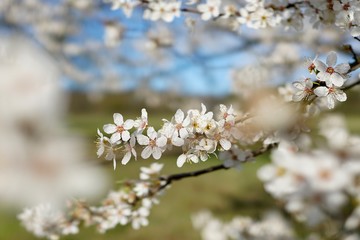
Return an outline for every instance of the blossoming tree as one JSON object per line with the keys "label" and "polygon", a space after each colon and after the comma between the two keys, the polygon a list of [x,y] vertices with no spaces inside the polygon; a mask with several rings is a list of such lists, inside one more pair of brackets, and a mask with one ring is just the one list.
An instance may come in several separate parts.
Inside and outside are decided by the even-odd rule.
{"label": "blossoming tree", "polygon": [[[126,113],[114,113],[113,120],[97,130],[97,155],[113,162],[114,170],[119,160],[124,166],[139,158],[159,160],[166,152],[176,148],[181,152],[172,164],[180,168],[185,164],[203,162],[214,156],[220,160],[218,165],[195,171],[165,175],[161,173],[163,165],[154,161],[149,167],[141,167],[139,179],[126,181],[120,189],[111,191],[101,204],[93,206],[84,201],[73,201],[65,212],[53,210],[50,205],[44,204],[26,209],[19,216],[26,229],[41,237],[56,239],[64,235],[77,233],[82,223],[86,226],[93,225],[102,233],[117,226],[130,224],[135,229],[149,225],[148,218],[152,206],[159,203],[159,198],[175,181],[238,167],[260,155],[270,153],[271,162],[260,168],[257,175],[270,195],[280,202],[287,216],[317,231],[307,239],[359,239],[360,215],[359,205],[360,191],[360,137],[350,133],[341,117],[332,116],[325,118],[322,113],[335,108],[338,103],[347,102],[347,91],[357,86],[360,82],[356,72],[360,67],[360,58],[357,52],[360,41],[360,2],[355,0],[246,0],[242,1],[198,0],[182,1],[136,0],[108,0],[106,6],[116,11],[121,11],[130,19],[139,12],[146,21],[164,23],[170,33],[172,24],[180,21],[194,35],[210,31],[226,35],[234,34],[239,38],[259,32],[258,38],[245,38],[243,48],[250,48],[253,43],[279,42],[276,33],[292,43],[282,46],[281,55],[269,50],[259,63],[231,70],[238,99],[231,104],[219,106],[215,113],[203,104],[187,111],[178,108],[170,119],[163,119],[163,125],[157,130],[148,121],[148,111],[144,108],[137,119],[126,119]],[[224,223],[212,217],[211,212],[197,214],[193,219],[195,228],[200,229],[203,239],[298,239],[289,225],[277,215],[270,215],[259,221],[246,217],[235,217],[230,223]],[[324,52],[323,44],[328,55],[311,56],[301,65],[291,57],[293,46],[304,40],[292,36],[299,36],[299,31],[310,35],[306,43],[318,52]],[[280,64],[288,71],[302,69],[307,75],[282,84],[266,84],[264,79],[282,77],[272,73]],[[107,44],[116,44],[120,33],[116,22],[107,23]],[[158,52],[167,47],[176,47],[166,40],[166,33],[153,37],[152,48]],[[336,35],[331,44],[326,43],[325,29]],[[321,116],[318,129],[311,128],[310,120]],[[326,230],[328,224],[332,225],[331,231]],[[244,104],[239,107],[240,98]],[[322,141],[314,140],[321,137]]]}

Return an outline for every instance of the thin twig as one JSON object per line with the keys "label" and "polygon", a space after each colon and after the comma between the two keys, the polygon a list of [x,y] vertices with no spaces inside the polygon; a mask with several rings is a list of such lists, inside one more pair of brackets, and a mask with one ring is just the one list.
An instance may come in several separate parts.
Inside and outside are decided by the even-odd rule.
{"label": "thin twig", "polygon": [[[354,60],[352,63],[349,63],[350,67],[349,71],[348,73],[352,72],[360,68],[360,64],[359,55],[356,53],[351,45],[347,45],[349,46],[346,46],[348,51],[351,53]],[[346,87],[341,88],[341,90],[346,91],[354,87],[355,86],[360,84],[360,79],[358,79],[358,80],[349,85],[345,86]]]}
{"label": "thin twig", "polygon": [[354,87],[355,87],[355,86],[360,84],[360,79],[356,81],[351,84],[346,86],[341,89],[344,91],[346,91]]}
{"label": "thin twig", "polygon": [[[161,181],[165,181],[165,183],[163,183],[159,189],[159,190],[163,189],[174,181],[177,181],[186,178],[194,177],[213,172],[220,170],[226,170],[230,168],[228,167],[227,167],[222,164],[218,165],[203,169],[191,172],[182,173],[165,176],[160,177],[159,180]],[[276,146],[276,144],[272,144],[261,148],[257,150],[252,151],[252,154],[245,159],[245,162],[251,158],[256,157],[265,153],[272,149]]]}
{"label": "thin twig", "polygon": [[355,71],[356,69],[360,68],[359,55],[357,54],[356,53],[351,45],[347,45],[346,48],[352,55],[354,61],[350,63],[349,62],[350,67],[349,72]]}

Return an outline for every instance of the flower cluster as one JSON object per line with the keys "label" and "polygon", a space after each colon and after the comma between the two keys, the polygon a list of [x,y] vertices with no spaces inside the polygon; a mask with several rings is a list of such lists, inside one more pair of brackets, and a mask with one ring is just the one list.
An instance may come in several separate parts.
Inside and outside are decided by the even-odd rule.
{"label": "flower cluster", "polygon": [[[308,148],[311,143],[303,144],[300,149],[298,145],[287,142],[280,143],[278,149],[273,151],[271,157],[273,163],[263,166],[258,172],[258,176],[264,183],[266,191],[270,193],[273,197],[283,202],[286,210],[291,213],[299,220],[305,222],[311,226],[315,226],[330,218],[331,219],[345,223],[345,228],[351,230],[359,227],[360,221],[356,201],[360,195],[359,179],[360,173],[360,152],[357,147],[360,143],[360,137],[349,134],[345,128],[343,120],[337,117],[332,117],[320,122],[320,134],[327,139],[328,147],[315,149],[310,151]],[[350,217],[342,215],[345,206],[356,209]]]}
{"label": "flower cluster", "polygon": [[175,17],[180,17],[181,11],[189,13],[199,14],[203,21],[220,18],[229,20],[236,23],[236,25],[245,25],[248,27],[257,29],[282,25],[286,28],[293,28],[297,30],[302,30],[306,16],[310,16],[310,22],[317,28],[320,24],[327,25],[335,25],[342,29],[347,30],[354,36],[360,36],[360,5],[359,1],[321,0],[302,1],[300,0],[290,1],[286,0],[284,1],[246,0],[238,5],[226,4],[219,0],[193,1],[188,1],[185,8],[180,8],[181,2],[175,1],[152,0],[139,2],[126,0],[105,0],[112,3],[114,9],[122,8],[127,16],[130,16],[133,8],[141,4],[146,6],[143,17],[154,21],[159,19],[169,22],[173,21]]}
{"label": "flower cluster", "polygon": [[214,217],[209,211],[204,211],[196,214],[192,217],[193,226],[201,232],[201,236],[203,240],[224,240],[231,239],[238,240],[236,239],[247,240],[262,240],[266,239],[269,240],[291,240],[295,239],[294,234],[289,225],[281,215],[274,212],[266,214],[263,219],[259,221],[256,221],[249,217],[238,216],[234,218],[229,222],[224,222]]}
{"label": "flower cluster", "polygon": [[320,60],[316,58],[312,61],[311,59],[307,61],[307,67],[310,73],[316,75],[316,79],[306,78],[300,81],[294,82],[293,85],[296,89],[293,98],[294,101],[301,101],[303,100],[310,101],[314,100],[314,97],[326,98],[328,108],[330,109],[334,108],[336,100],[342,102],[346,101],[347,97],[345,93],[341,89],[348,78],[347,74],[350,69],[350,65],[347,63],[343,63],[336,65],[337,61],[337,54],[334,52],[330,52],[328,55],[325,63]]}
{"label": "flower cluster", "polygon": [[159,1],[161,2],[157,2],[153,1],[155,2],[150,2],[147,9],[145,10],[144,15],[144,19],[148,19],[154,21],[160,20],[160,19],[166,22],[172,22],[176,17],[180,17],[180,12],[181,2],[173,1],[175,2],[165,2]]}
{"label": "flower cluster", "polygon": [[163,164],[153,163],[149,168],[141,167],[140,179],[137,181],[132,181],[126,182],[120,190],[110,192],[109,194],[100,207],[93,207],[85,208],[80,206],[81,211],[76,209],[78,213],[77,218],[79,218],[91,225],[95,224],[99,232],[103,233],[115,227],[120,224],[121,225],[131,224],[134,229],[139,229],[140,227],[148,225],[148,218],[152,205],[158,203],[157,197],[162,193],[162,183],[159,179],[160,172],[163,167]]}
{"label": "flower cluster", "polygon": [[101,206],[88,206],[85,202],[79,201],[72,203],[67,210],[69,212],[67,216],[59,210],[48,204],[43,204],[30,208],[25,209],[18,217],[27,230],[31,232],[38,237],[45,237],[51,240],[56,240],[61,236],[78,233],[79,224],[83,223],[88,226],[92,225],[96,225],[98,232],[103,233],[119,225],[125,225],[130,224],[135,229],[148,225],[148,218],[151,207],[159,202],[157,197],[161,195],[166,186],[160,179],[160,172],[163,167],[162,164],[154,163],[148,168],[142,166],[139,180],[126,182],[120,190],[116,191],[111,191],[103,202]]}
{"label": "flower cluster", "polygon": [[[107,160],[113,160],[115,169],[116,165],[116,151],[120,149],[123,153],[122,164],[127,164],[132,157],[137,158],[136,145],[142,146],[141,156],[144,160],[151,156],[155,159],[159,159],[162,155],[164,151],[173,147],[181,147],[183,152],[177,159],[177,166],[182,167],[185,162],[191,162],[196,163],[207,160],[209,156],[217,151],[229,150],[236,147],[233,143],[239,141],[242,137],[238,132],[238,126],[236,126],[236,116],[232,107],[227,108],[225,105],[220,105],[220,113],[216,121],[213,112],[207,111],[206,107],[202,103],[201,110],[191,109],[185,114],[182,110],[178,109],[170,121],[165,119],[162,128],[157,131],[152,127],[148,125],[148,119],[146,110],[142,109],[142,114],[140,118],[136,120],[131,119],[124,121],[123,116],[118,113],[114,113],[114,124],[108,124],[104,125],[103,130],[109,136],[104,136],[102,132],[98,130],[99,137],[97,143],[98,149],[97,153],[99,157],[104,154]],[[235,150],[242,153],[242,151]]]}
{"label": "flower cluster", "polygon": [[40,237],[45,237],[51,240],[57,240],[62,235],[77,234],[79,230],[78,227],[79,221],[68,221],[64,215],[59,211],[55,210],[52,205],[48,204],[40,204],[40,205],[30,208],[25,209],[18,217],[28,231],[32,232],[35,236]]}

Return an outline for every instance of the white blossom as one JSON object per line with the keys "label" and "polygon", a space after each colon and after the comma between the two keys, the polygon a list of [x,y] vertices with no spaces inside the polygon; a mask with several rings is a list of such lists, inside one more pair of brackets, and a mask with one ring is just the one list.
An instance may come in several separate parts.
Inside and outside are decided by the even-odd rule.
{"label": "white blossom", "polygon": [[207,0],[206,3],[200,4],[197,7],[197,8],[201,14],[201,19],[205,21],[209,20],[213,17],[215,18],[219,16],[220,12],[219,13],[219,9],[221,2],[220,0]]}
{"label": "white blossom", "polygon": [[108,134],[112,134],[110,140],[112,143],[116,143],[121,140],[127,142],[130,138],[130,134],[129,130],[134,126],[134,121],[130,119],[129,119],[124,122],[122,114],[116,113],[113,115],[114,123],[116,124],[107,124],[103,126],[104,131]]}
{"label": "white blossom", "polygon": [[347,100],[347,96],[346,93],[339,89],[334,87],[324,87],[320,86],[322,87],[317,87],[314,91],[315,94],[320,97],[326,97],[327,101],[327,105],[329,109],[333,109],[335,105],[335,100],[338,100],[339,102],[343,102]]}
{"label": "white blossom", "polygon": [[296,89],[296,91],[292,98],[294,102],[295,101],[297,102],[299,101],[303,101],[301,100],[307,99],[314,94],[313,89],[313,82],[311,79],[307,78],[306,78],[302,81],[294,82],[293,85]]}
{"label": "white blossom", "polygon": [[345,63],[340,64],[336,66],[337,58],[337,54],[334,52],[330,52],[326,60],[326,64],[319,60],[316,60],[315,63],[316,68],[319,72],[317,74],[317,78],[321,81],[325,81],[327,86],[330,87],[334,85],[337,87],[341,87],[344,83],[347,78],[347,76],[346,75],[350,68],[349,64]]}
{"label": "white blossom", "polygon": [[145,159],[149,158],[151,155],[155,158],[153,159],[158,159],[162,156],[161,155],[164,150],[164,146],[166,146],[167,140],[167,138],[154,130],[154,128],[150,127],[147,131],[147,136],[141,134],[137,135],[137,140],[140,145],[146,146],[143,150],[141,154],[141,157]]}

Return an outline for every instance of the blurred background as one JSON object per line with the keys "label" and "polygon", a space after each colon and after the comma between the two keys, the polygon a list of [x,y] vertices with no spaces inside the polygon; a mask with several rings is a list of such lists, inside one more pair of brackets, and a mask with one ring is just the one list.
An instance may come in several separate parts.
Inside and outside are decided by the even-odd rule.
{"label": "blurred background", "polygon": [[[46,201],[50,201],[61,206],[67,198],[87,198],[95,204],[111,189],[116,188],[119,181],[130,178],[137,178],[140,166],[149,165],[151,160],[131,161],[127,166],[119,166],[114,172],[110,162],[96,158],[96,129],[112,121],[112,113],[118,112],[129,118],[136,119],[144,107],[148,109],[150,124],[159,128],[163,118],[170,119],[177,109],[199,108],[202,101],[211,109],[221,103],[232,104],[239,109],[258,91],[289,83],[302,77],[306,72],[302,64],[305,57],[314,57],[335,49],[340,55],[340,61],[351,62],[351,53],[342,45],[351,43],[356,51],[360,51],[359,44],[347,34],[340,34],[332,29],[313,30],[310,26],[298,33],[293,29],[273,29],[257,31],[247,29],[235,30],[233,25],[222,21],[203,23],[196,16],[190,15],[179,18],[170,24],[142,20],[142,9],[136,9],[129,20],[120,10],[111,11],[111,5],[98,0],[1,0],[0,5],[0,149],[0,239],[35,239],[19,225],[16,216],[20,208]],[[160,199],[161,203],[152,210],[149,227],[136,231],[127,226],[115,228],[104,235],[98,234],[93,228],[81,230],[79,234],[64,239],[199,239],[199,233],[193,229],[190,218],[191,214],[205,208],[224,219],[229,219],[236,215],[247,215],[259,218],[264,210],[276,208],[277,203],[265,193],[260,182],[256,177],[256,169],[268,162],[267,156],[263,156],[243,166],[243,171],[229,170],[178,182]],[[352,132],[360,134],[359,95],[356,88],[349,93],[348,102],[335,110],[347,113],[347,120]],[[197,170],[219,163],[214,158],[202,164],[187,165],[179,170],[176,166],[177,151],[168,154],[159,161],[165,164],[164,174]],[[350,81],[357,79],[360,72],[354,72]]]}

